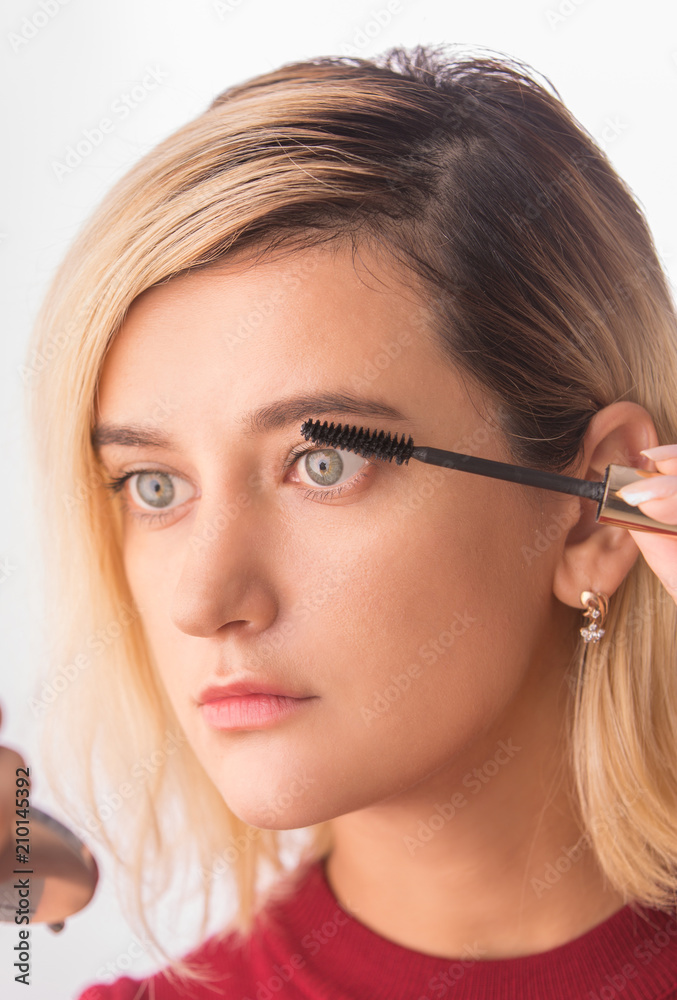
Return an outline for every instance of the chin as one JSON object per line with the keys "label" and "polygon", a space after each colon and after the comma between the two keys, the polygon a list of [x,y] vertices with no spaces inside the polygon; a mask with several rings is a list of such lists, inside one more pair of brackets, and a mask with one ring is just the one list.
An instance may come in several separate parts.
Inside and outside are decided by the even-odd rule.
{"label": "chin", "polygon": [[234,788],[232,784],[222,781],[216,784],[228,808],[242,821],[253,827],[270,830],[289,830],[305,828],[333,819],[350,810],[350,804],[322,793],[311,778],[307,776],[308,787],[304,787],[298,778],[278,785],[273,789],[253,780],[245,787]]}
{"label": "chin", "polygon": [[260,802],[255,803],[235,801],[231,798],[224,796],[224,800],[229,809],[243,822],[250,826],[265,830],[277,830],[284,831],[304,828],[334,817],[319,813],[316,809],[293,809],[274,811],[266,803]]}

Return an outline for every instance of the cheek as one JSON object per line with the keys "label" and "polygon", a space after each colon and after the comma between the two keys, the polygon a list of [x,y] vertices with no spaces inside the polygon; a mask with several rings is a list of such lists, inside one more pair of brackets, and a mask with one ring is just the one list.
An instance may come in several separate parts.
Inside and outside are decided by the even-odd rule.
{"label": "cheek", "polygon": [[182,719],[180,700],[174,697],[175,678],[177,678],[180,660],[177,656],[177,641],[181,636],[168,617],[177,577],[172,570],[171,562],[166,553],[152,550],[141,537],[134,537],[123,544],[123,563],[127,580],[133,597],[140,610],[144,630],[164,684],[180,719]]}
{"label": "cheek", "polygon": [[[349,581],[336,597],[307,622],[302,645],[315,665],[319,693],[328,695],[325,710],[345,737],[343,745],[369,757],[381,740],[388,744],[387,757],[399,774],[435,763],[438,755],[451,753],[483,729],[499,714],[522,682],[540,640],[538,622],[546,617],[547,593],[543,579],[520,558],[521,546],[531,533],[531,521],[526,514],[513,513],[509,541],[494,518],[496,503],[493,494],[487,504],[458,501],[453,512],[443,503],[425,505],[417,515],[393,519],[388,527],[362,534],[358,558],[351,559]],[[399,746],[402,758],[391,754]]]}

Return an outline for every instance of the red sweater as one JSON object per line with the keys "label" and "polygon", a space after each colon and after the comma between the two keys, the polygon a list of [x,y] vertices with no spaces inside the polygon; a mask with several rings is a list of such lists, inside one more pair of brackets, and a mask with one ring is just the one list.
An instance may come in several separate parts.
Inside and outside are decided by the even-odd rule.
{"label": "red sweater", "polygon": [[218,986],[212,991],[199,986],[175,989],[169,985],[162,972],[142,981],[124,977],[110,985],[88,987],[77,1000],[174,1000],[178,998],[250,1000],[415,1000],[617,1000],[677,1000],[677,919],[661,911],[640,908],[641,915],[627,906],[582,935],[547,952],[517,958],[484,960],[474,956],[470,945],[466,956],[455,959],[441,958],[408,949],[380,936],[342,909],[327,882],[323,861],[309,866],[291,897],[269,900],[265,911],[272,919],[264,922],[257,916],[255,929],[244,946],[232,946],[234,934],[219,944],[212,938],[190,954],[219,971]]}

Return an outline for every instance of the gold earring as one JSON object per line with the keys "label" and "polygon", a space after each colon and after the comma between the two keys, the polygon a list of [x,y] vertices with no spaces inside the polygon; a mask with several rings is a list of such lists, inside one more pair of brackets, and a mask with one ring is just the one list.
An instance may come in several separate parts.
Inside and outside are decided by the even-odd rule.
{"label": "gold earring", "polygon": [[600,592],[583,591],[580,597],[581,603],[586,609],[582,616],[588,619],[588,624],[580,628],[580,632],[585,642],[599,642],[605,631],[602,627],[608,612],[608,596]]}

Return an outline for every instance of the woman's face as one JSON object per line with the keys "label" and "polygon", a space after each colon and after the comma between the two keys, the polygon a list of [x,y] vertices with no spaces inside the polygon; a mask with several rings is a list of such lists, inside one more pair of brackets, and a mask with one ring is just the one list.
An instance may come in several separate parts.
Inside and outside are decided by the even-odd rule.
{"label": "woman's face", "polygon": [[[421,463],[369,462],[352,452],[320,449],[300,435],[301,421],[314,418],[412,436],[414,443],[511,461],[503,440],[478,394],[471,399],[460,376],[440,359],[422,301],[390,269],[367,256],[317,249],[251,266],[232,262],[152,288],[136,300],[105,361],[97,402],[99,423],[139,428],[145,437],[109,433],[99,451],[109,476],[142,472],[124,485],[124,565],[162,681],[194,752],[234,813],[255,826],[283,829],[310,825],[406,793],[440,772],[451,779],[500,739],[523,732],[561,678],[577,616],[553,597],[552,576],[561,541],[534,549],[539,534],[568,508],[571,499]],[[220,730],[200,706],[205,687],[249,679],[258,690],[282,689],[304,698],[293,713],[265,725]],[[316,453],[288,461],[298,445]]]}

